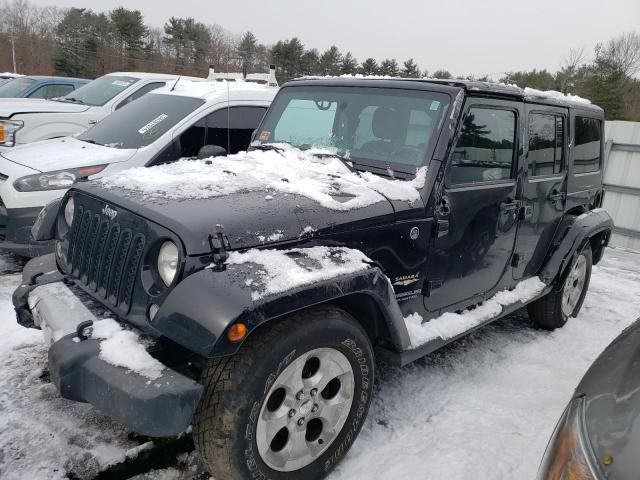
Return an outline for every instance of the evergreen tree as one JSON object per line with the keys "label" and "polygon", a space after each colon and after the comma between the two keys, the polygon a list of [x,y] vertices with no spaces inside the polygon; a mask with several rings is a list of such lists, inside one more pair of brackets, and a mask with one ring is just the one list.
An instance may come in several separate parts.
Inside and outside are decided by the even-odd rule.
{"label": "evergreen tree", "polygon": [[380,65],[379,71],[381,75],[393,77],[398,77],[400,73],[398,64],[395,59],[385,59]]}
{"label": "evergreen tree", "polygon": [[357,59],[353,56],[351,52],[347,52],[343,57],[341,67],[341,74],[348,75],[355,75],[358,71],[358,63]]}
{"label": "evergreen tree", "polygon": [[442,70],[437,70],[433,73],[432,78],[439,79],[451,79],[452,75],[449,71],[441,69]]}
{"label": "evergreen tree", "polygon": [[402,72],[401,70],[401,75],[406,78],[420,78],[420,70],[417,65],[412,58],[411,58],[404,62]]}
{"label": "evergreen tree", "polygon": [[271,54],[273,63],[276,64],[278,72],[277,72],[279,81],[283,82],[304,74],[304,64],[303,59],[305,51],[304,46],[298,38],[295,37],[289,40],[279,41],[273,46]]}
{"label": "evergreen tree", "polygon": [[237,53],[243,64],[246,65],[247,69],[252,69],[258,52],[258,44],[257,40],[255,36],[251,31],[247,31],[242,38],[237,48]]}
{"label": "evergreen tree", "polygon": [[336,76],[340,75],[342,64],[343,59],[342,55],[339,50],[336,46],[332,46],[320,56],[320,68],[322,75]]}
{"label": "evergreen tree", "polygon": [[379,75],[379,67],[375,59],[369,58],[364,61],[360,67],[360,73],[363,75]]}
{"label": "evergreen tree", "polygon": [[147,28],[144,24],[142,13],[138,10],[130,10],[120,7],[110,12],[109,17],[114,26],[115,32],[120,44],[120,53],[123,57],[123,66],[126,65],[130,69],[134,69],[136,65],[135,59],[139,57],[143,50],[144,42],[144,38],[147,32]]}
{"label": "evergreen tree", "polygon": [[319,53],[317,49],[312,49],[304,52],[302,59],[302,68],[300,73],[307,76],[314,75],[321,75],[320,58]]}

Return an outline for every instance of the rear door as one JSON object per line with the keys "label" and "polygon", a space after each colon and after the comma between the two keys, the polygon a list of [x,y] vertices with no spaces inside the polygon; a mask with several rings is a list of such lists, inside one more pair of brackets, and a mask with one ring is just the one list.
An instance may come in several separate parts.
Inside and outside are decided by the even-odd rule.
{"label": "rear door", "polygon": [[445,174],[445,191],[435,208],[439,224],[439,233],[430,250],[427,271],[427,283],[425,289],[425,306],[431,313],[447,307],[456,308],[481,301],[483,296],[507,278],[508,282],[513,282],[509,267],[515,241],[519,205],[517,195],[517,162],[519,147],[519,120],[521,113],[522,103],[491,99],[470,98],[466,106],[460,133]]}
{"label": "rear door", "polygon": [[568,109],[564,108],[527,104],[525,108],[527,126],[525,130],[523,163],[524,175],[522,187],[522,209],[513,265],[513,275],[516,280],[537,274],[544,260],[558,224],[566,211],[567,183]]}

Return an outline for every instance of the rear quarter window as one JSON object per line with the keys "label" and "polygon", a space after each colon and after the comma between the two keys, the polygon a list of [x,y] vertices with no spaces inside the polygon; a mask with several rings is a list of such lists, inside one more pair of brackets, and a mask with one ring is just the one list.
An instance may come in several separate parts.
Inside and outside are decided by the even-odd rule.
{"label": "rear quarter window", "polygon": [[574,168],[574,174],[597,172],[601,167],[601,158],[602,152],[601,148],[602,140],[602,121],[598,119],[582,116],[575,116]]}

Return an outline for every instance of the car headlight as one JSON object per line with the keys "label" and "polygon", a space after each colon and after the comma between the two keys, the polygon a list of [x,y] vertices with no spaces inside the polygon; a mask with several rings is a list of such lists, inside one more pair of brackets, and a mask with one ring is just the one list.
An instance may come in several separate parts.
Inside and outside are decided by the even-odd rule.
{"label": "car headlight", "polygon": [[75,208],[75,203],[73,197],[70,196],[67,201],[64,208],[64,217],[67,224],[70,228],[72,225],[74,216]]}
{"label": "car headlight", "polygon": [[570,404],[559,421],[547,447],[538,475],[537,480],[598,480],[606,478],[598,472],[600,472],[585,431],[584,420],[584,397],[579,397]]}
{"label": "car headlight", "polygon": [[22,121],[4,120],[0,120],[0,145],[8,147],[13,147],[15,144],[16,132],[23,127],[24,123]]}
{"label": "car headlight", "polygon": [[24,192],[40,191],[64,189],[68,189],[76,182],[80,180],[85,180],[90,176],[98,173],[105,169],[107,165],[98,165],[96,166],[84,167],[73,169],[60,170],[29,175],[18,179],[13,183],[14,187],[17,191]]}
{"label": "car headlight", "polygon": [[179,254],[177,246],[171,241],[165,241],[160,249],[158,257],[158,271],[163,281],[168,288],[173,282],[177,273]]}

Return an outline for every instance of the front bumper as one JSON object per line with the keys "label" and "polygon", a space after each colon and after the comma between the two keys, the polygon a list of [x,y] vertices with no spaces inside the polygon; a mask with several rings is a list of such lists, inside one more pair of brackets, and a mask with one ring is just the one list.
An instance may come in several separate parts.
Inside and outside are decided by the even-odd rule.
{"label": "front bumper", "polygon": [[31,232],[31,228],[35,222],[38,215],[43,207],[34,207],[11,209],[6,208],[4,205],[0,205],[0,250],[8,251],[20,256],[34,257],[52,252],[54,247],[54,242],[49,241],[45,242],[37,242],[32,239]]}
{"label": "front bumper", "polygon": [[100,358],[100,341],[92,339],[79,341],[75,333],[77,323],[88,320],[99,321],[99,316],[88,300],[81,298],[74,288],[66,285],[55,267],[55,259],[53,254],[33,260],[26,265],[23,275],[23,284],[14,292],[13,299],[19,323],[41,328],[51,344],[48,355],[50,376],[62,396],[67,399],[89,403],[134,431],[148,436],[172,436],[183,432],[189,425],[203,392],[203,386],[178,372],[165,366],[161,377],[153,380],[127,369],[109,364]]}

